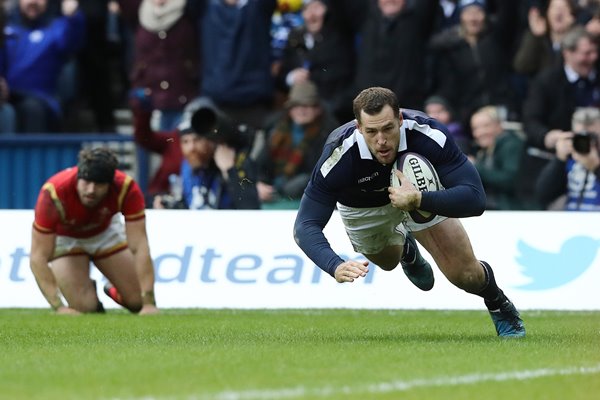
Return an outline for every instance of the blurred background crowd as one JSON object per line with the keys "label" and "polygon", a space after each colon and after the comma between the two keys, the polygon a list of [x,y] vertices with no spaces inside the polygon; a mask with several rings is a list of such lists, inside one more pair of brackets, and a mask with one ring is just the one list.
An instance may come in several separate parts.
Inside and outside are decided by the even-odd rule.
{"label": "blurred background crowd", "polygon": [[152,177],[145,189],[148,207],[203,209],[295,208],[329,132],[352,118],[352,100],[364,87],[383,86],[394,90],[403,108],[419,109],[446,124],[455,141],[478,169],[488,196],[488,209],[505,210],[539,209],[600,210],[600,83],[598,53],[600,33],[600,0],[46,0],[4,0],[0,16],[0,138],[31,133],[58,135],[120,132],[122,123],[129,125],[136,145],[153,155]]}

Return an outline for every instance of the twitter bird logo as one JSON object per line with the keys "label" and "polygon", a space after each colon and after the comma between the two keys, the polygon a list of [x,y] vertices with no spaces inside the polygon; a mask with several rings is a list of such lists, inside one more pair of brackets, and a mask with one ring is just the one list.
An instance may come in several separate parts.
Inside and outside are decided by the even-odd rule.
{"label": "twitter bird logo", "polygon": [[565,241],[558,252],[549,252],[535,248],[520,240],[517,245],[520,254],[516,257],[516,261],[522,266],[523,275],[531,278],[531,282],[517,287],[526,290],[542,290],[554,288],[565,284],[577,278],[590,267],[597,254],[600,245],[600,241],[586,236],[575,236]]}

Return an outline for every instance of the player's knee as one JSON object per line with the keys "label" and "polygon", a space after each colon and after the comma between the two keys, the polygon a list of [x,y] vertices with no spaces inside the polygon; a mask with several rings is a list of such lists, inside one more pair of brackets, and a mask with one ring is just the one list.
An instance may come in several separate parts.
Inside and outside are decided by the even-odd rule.
{"label": "player's knee", "polygon": [[94,313],[98,312],[98,304],[100,303],[97,297],[95,298],[89,298],[81,298],[75,301],[69,303],[69,307],[74,309],[82,313]]}
{"label": "player's knee", "polygon": [[137,313],[140,312],[143,306],[141,299],[140,301],[138,301],[124,302],[124,306],[131,312],[133,313]]}
{"label": "player's knee", "polygon": [[125,291],[121,292],[122,305],[132,313],[138,313],[142,309],[143,305],[142,297],[140,292],[134,290],[132,291]]}
{"label": "player's knee", "polygon": [[378,264],[377,264],[380,268],[386,271],[390,271],[396,268],[398,264],[398,262],[394,263],[386,262],[382,262]]}
{"label": "player's knee", "polygon": [[123,299],[123,303],[124,307],[128,309],[129,311],[133,313],[137,313],[142,309],[143,305],[143,304],[141,296],[134,296],[131,298]]}

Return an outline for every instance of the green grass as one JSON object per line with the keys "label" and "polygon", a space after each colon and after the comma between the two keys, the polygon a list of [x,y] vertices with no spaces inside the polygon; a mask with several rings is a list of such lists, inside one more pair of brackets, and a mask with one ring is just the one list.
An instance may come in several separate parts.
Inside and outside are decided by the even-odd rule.
{"label": "green grass", "polygon": [[60,316],[45,310],[2,309],[0,313],[0,399],[286,399],[494,399],[597,399],[600,392],[600,312],[525,311],[523,315],[529,335],[523,339],[503,340],[496,337],[489,315],[483,311],[378,311],[356,310],[163,310],[161,315],[141,317],[110,309],[106,315]]}

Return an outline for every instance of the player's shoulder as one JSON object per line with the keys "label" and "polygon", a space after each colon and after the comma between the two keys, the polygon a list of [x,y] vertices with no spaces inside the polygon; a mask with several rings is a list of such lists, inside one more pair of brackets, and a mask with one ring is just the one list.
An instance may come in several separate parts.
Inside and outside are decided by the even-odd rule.
{"label": "player's shoulder", "polygon": [[129,175],[125,172],[121,170],[116,170],[115,175],[113,180],[113,184],[119,194],[129,193],[133,190],[134,191],[139,191],[141,190],[139,186],[133,177]]}
{"label": "player's shoulder", "polygon": [[423,130],[433,129],[438,130],[442,132],[446,135],[448,134],[446,126],[435,119],[431,117],[422,111],[409,109],[402,109],[403,120],[407,121],[410,129]]}
{"label": "player's shoulder", "polygon": [[336,147],[341,144],[344,140],[353,134],[357,128],[356,120],[352,120],[338,127],[331,132],[328,137],[326,141],[325,146],[329,146]]}
{"label": "player's shoulder", "polygon": [[359,157],[360,152],[358,149],[362,136],[357,130],[356,121],[351,121],[334,130],[329,136],[325,144],[323,152],[317,167],[324,176],[328,176],[331,171],[342,169],[347,172],[354,159]]}
{"label": "player's shoulder", "polygon": [[435,119],[420,111],[414,110],[403,110],[402,113],[403,118],[402,127],[407,133],[407,137],[409,142],[409,147],[418,147],[411,149],[419,154],[423,148],[433,147],[433,150],[445,147],[450,135],[446,126]]}
{"label": "player's shoulder", "polygon": [[129,175],[123,171],[116,169],[115,172],[114,178],[114,182],[118,184],[122,184],[127,181],[133,181],[133,178]]}
{"label": "player's shoulder", "polygon": [[56,190],[63,190],[71,186],[73,186],[76,181],[77,171],[77,167],[69,167],[58,172],[48,178],[44,185],[44,188],[52,187]]}

